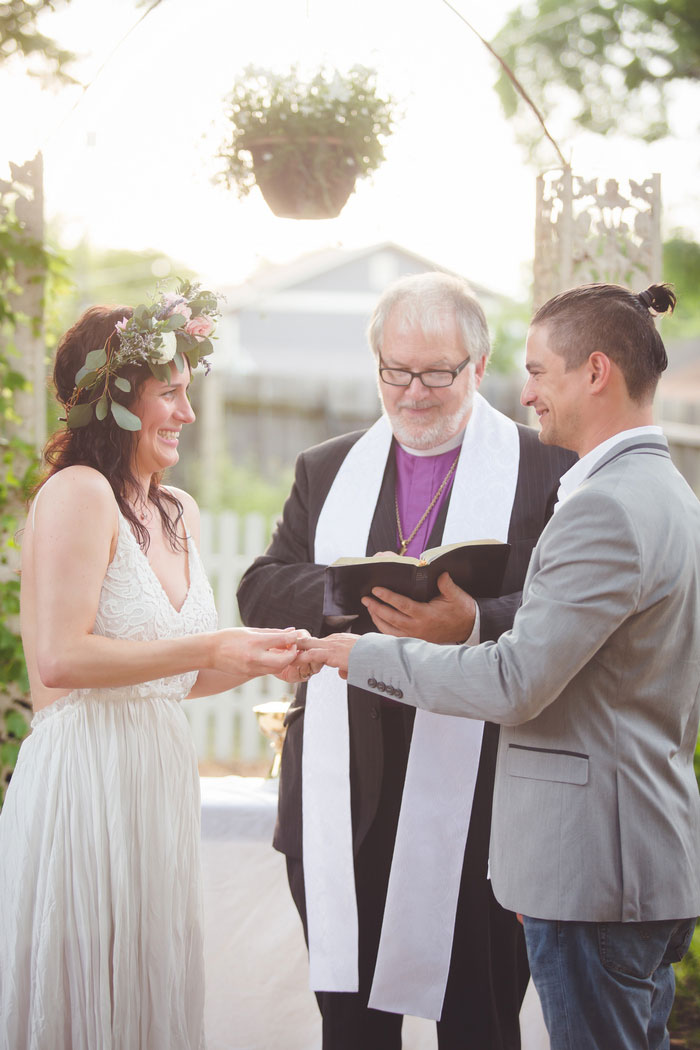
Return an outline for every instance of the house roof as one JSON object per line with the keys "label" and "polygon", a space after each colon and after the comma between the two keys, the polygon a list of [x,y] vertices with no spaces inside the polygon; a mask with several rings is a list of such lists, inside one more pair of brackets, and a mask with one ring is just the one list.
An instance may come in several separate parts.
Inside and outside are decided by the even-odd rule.
{"label": "house roof", "polygon": [[[327,273],[369,256],[389,251],[403,257],[409,262],[428,271],[437,271],[453,274],[457,272],[391,241],[385,241],[366,246],[360,249],[326,248],[302,256],[290,262],[281,264],[266,263],[243,283],[222,290],[226,298],[225,311],[236,312],[255,305],[261,300],[293,288],[319,275]],[[472,281],[468,282],[476,297],[499,301],[506,301],[506,297]]]}

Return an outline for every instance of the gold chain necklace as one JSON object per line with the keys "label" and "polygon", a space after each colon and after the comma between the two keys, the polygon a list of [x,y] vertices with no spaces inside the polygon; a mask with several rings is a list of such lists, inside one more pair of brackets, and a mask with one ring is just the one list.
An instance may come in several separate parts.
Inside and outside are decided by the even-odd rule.
{"label": "gold chain necklace", "polygon": [[401,556],[405,555],[406,550],[408,546],[417,533],[421,526],[436,503],[456,468],[459,457],[458,453],[425,511],[408,537],[404,539],[400,518],[397,493],[395,491],[395,509],[399,540],[400,540],[400,549],[398,552]]}

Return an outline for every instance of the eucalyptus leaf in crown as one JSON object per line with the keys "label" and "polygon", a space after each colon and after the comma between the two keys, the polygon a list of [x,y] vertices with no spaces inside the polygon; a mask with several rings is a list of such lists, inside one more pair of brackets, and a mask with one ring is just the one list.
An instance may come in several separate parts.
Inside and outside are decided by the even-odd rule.
{"label": "eucalyptus leaf in crown", "polygon": [[84,364],[75,376],[75,389],[68,405],[67,422],[69,428],[76,429],[89,424],[93,417],[102,422],[110,413],[119,428],[134,431],[141,429],[141,420],[113,396],[116,389],[127,395],[131,390],[130,380],[121,374],[127,366],[142,365],[147,367],[156,379],[168,383],[171,377],[171,362],[181,374],[188,363],[192,370],[202,361],[208,372],[206,356],[213,351],[212,338],[219,315],[219,296],[190,281],[181,281],[176,291],[164,293],[151,305],[141,304],[134,309],[131,317],[125,317],[115,325],[115,330],[104,346],[90,351],[86,356]]}
{"label": "eucalyptus leaf in crown", "polygon": [[310,78],[304,78],[295,66],[287,73],[282,74],[251,66],[245,68],[227,100],[232,133],[218,155],[226,164],[219,177],[230,187],[235,185],[241,198],[256,184],[250,147],[263,140],[277,144],[276,156],[282,165],[290,155],[304,152],[310,139],[336,140],[342,145],[343,161],[359,177],[367,176],[384,162],[384,141],[393,131],[395,103],[393,98],[378,95],[375,70],[356,64],[345,74],[323,67]]}

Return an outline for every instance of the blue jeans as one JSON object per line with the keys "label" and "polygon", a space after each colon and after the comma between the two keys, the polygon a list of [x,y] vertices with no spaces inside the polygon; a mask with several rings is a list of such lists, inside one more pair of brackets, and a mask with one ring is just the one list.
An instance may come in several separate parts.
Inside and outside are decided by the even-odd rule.
{"label": "blue jeans", "polygon": [[531,974],[541,1001],[552,1050],[669,1050],[669,1035],[666,1027],[675,994],[675,980],[672,965],[683,957],[689,946],[695,925],[695,919],[630,923],[571,922],[536,919],[524,916],[524,926]]}

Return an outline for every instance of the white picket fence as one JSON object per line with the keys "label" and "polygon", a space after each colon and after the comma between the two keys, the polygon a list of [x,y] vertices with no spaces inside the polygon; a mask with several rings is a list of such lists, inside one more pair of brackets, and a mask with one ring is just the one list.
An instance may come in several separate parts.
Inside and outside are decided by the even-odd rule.
{"label": "white picket fence", "polygon": [[[272,759],[272,751],[259,729],[252,708],[260,703],[292,696],[287,686],[272,676],[253,680],[229,692],[213,697],[185,701],[183,705],[192,729],[199,759],[224,764]],[[201,551],[203,562],[214,592],[221,627],[240,625],[236,595],[237,586],[244,571],[267,545],[274,523],[255,513],[240,516],[228,511],[216,515],[202,512]]]}

